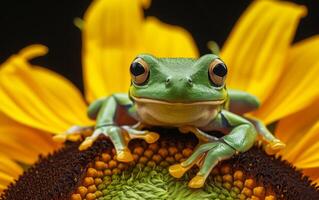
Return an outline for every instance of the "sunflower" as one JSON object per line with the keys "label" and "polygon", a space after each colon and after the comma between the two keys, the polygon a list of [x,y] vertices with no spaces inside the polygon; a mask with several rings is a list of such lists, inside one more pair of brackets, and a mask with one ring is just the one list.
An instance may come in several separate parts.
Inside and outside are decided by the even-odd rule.
{"label": "sunflower", "polygon": [[[4,189],[23,172],[23,167],[31,166],[40,154],[44,155],[60,148],[55,154],[40,158],[38,162],[27,171],[31,172],[52,165],[53,161],[68,168],[67,162],[60,162],[57,157],[63,161],[76,162],[74,155],[82,157],[81,166],[88,165],[89,167],[75,172],[77,180],[81,178],[81,184],[71,198],[81,198],[85,192],[86,199],[94,199],[106,190],[103,184],[108,181],[113,180],[128,182],[130,178],[139,176],[140,171],[121,177],[115,176],[128,167],[111,158],[112,150],[106,142],[99,141],[94,148],[84,153],[76,152],[77,143],[67,145],[62,149],[51,140],[52,134],[63,133],[74,125],[85,125],[89,126],[94,124],[86,115],[86,103],[115,92],[124,92],[128,90],[130,79],[127,67],[137,53],[146,52],[162,57],[198,57],[199,53],[190,34],[182,28],[165,24],[153,17],[143,18],[142,6],[147,6],[150,1],[112,0],[95,0],[84,15],[83,34],[83,65],[85,89],[85,97],[67,80],[53,72],[38,66],[33,66],[28,62],[33,58],[43,55],[47,52],[46,46],[38,45],[30,46],[22,50],[16,55],[11,56],[0,68],[0,145],[0,190]],[[319,62],[316,58],[319,48],[319,38],[316,36],[292,45],[293,37],[300,18],[306,14],[305,7],[286,2],[268,1],[256,1],[251,4],[238,21],[221,51],[221,56],[230,69],[227,85],[231,88],[243,90],[258,96],[262,103],[262,107],[250,115],[261,119],[267,124],[275,124],[275,135],[288,145],[280,154],[312,179],[314,184],[319,182],[319,143],[317,142],[319,130],[319,91],[318,87]],[[182,147],[178,150],[169,144],[169,152],[160,152],[167,142],[164,137],[162,142],[152,146],[132,144],[132,149],[136,152],[138,164],[154,166],[159,158],[153,156],[159,154],[169,164],[188,156],[194,146],[190,144]],[[224,176],[215,178],[226,188],[231,175],[238,184],[246,183],[241,192],[247,196],[266,195],[262,186],[249,179],[243,180],[242,170],[232,170],[230,166],[238,166],[234,161],[217,167],[215,174],[220,173]],[[216,188],[207,186],[200,195],[208,195],[208,191],[218,193]],[[144,173],[160,173],[166,162],[156,171],[147,169]],[[254,153],[249,152],[242,157],[235,158],[245,160]],[[111,176],[105,176],[102,180],[98,174],[101,170]],[[177,185],[174,190],[189,191]],[[170,162],[169,156],[172,151],[175,160]],[[143,156],[152,158],[143,163]],[[264,155],[256,148],[257,156]],[[19,179],[27,178],[31,175],[26,174]],[[87,191],[96,191],[100,189],[96,195]],[[141,180],[140,184],[146,184],[147,180]],[[271,198],[273,190],[266,194]],[[155,195],[161,193],[154,188]],[[112,170],[105,168],[105,162]],[[159,35],[154,41],[154,34]],[[53,175],[51,180],[56,180]]]}

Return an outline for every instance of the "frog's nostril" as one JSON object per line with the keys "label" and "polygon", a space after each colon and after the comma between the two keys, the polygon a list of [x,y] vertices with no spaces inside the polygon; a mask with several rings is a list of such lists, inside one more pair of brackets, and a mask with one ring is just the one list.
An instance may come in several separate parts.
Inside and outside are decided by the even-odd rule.
{"label": "frog's nostril", "polygon": [[193,82],[191,78],[188,77],[187,80],[187,82],[189,86],[193,86]]}
{"label": "frog's nostril", "polygon": [[171,82],[171,78],[169,76],[166,80],[165,84],[166,84],[167,87],[170,83]]}

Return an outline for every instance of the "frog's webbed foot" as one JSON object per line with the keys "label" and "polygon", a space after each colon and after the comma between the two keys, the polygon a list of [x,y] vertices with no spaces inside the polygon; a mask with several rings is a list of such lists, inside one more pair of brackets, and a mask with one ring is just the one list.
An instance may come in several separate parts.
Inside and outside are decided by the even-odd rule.
{"label": "frog's webbed foot", "polygon": [[66,132],[59,134],[53,136],[53,140],[56,142],[62,143],[68,140],[71,141],[77,141],[81,139],[82,137],[86,137],[92,134],[94,127],[92,126],[81,126],[75,125],[68,129]]}
{"label": "frog's webbed foot", "polygon": [[145,130],[139,130],[129,126],[121,126],[122,129],[126,131],[128,138],[126,138],[127,144],[130,140],[135,139],[143,139],[148,143],[152,143],[156,142],[159,138],[159,134],[151,131]]}
{"label": "frog's webbed foot", "polygon": [[189,158],[181,163],[170,166],[169,169],[170,174],[175,177],[178,178],[182,177],[191,167],[197,164],[200,168],[196,176],[192,178],[188,185],[191,188],[200,188],[204,186],[205,181],[214,167],[218,164],[219,161],[226,159],[232,156],[236,151],[231,147],[227,144],[222,141],[216,141],[214,142],[206,143],[199,146]]}
{"label": "frog's webbed foot", "polygon": [[81,144],[79,148],[81,150],[85,150],[91,146],[92,146],[93,142],[101,135],[103,135],[107,137],[111,140],[113,144],[117,154],[116,157],[118,161],[127,162],[133,161],[133,157],[128,147],[128,145],[129,141],[136,138],[143,139],[147,142],[149,143],[153,143],[158,140],[159,136],[157,133],[152,132],[145,130],[141,131],[128,126],[121,126],[121,127],[114,125],[107,125],[109,126],[104,126],[97,128],[96,129],[93,134],[85,139]]}
{"label": "frog's webbed foot", "polygon": [[272,155],[275,154],[286,147],[286,145],[272,134],[261,120],[254,118],[250,116],[251,117],[246,117],[246,119],[253,123],[257,131],[260,135],[261,136],[261,140],[263,143],[264,149],[268,155]]}
{"label": "frog's webbed foot", "polygon": [[274,139],[267,144],[265,146],[265,150],[268,155],[273,155],[275,154],[286,147],[286,143],[285,145],[283,142],[276,138],[277,139]]}

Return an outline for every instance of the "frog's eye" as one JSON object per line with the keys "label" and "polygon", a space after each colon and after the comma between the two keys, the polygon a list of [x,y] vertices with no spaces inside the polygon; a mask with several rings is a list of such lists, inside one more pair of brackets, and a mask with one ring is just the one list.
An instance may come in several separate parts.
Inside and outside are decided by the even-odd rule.
{"label": "frog's eye", "polygon": [[147,80],[149,75],[149,65],[141,58],[136,58],[132,63],[130,67],[131,78],[135,84],[140,85],[144,84]]}
{"label": "frog's eye", "polygon": [[219,59],[215,59],[210,65],[209,70],[209,75],[210,79],[214,85],[219,87],[224,85],[226,78],[227,72],[227,68],[225,64]]}

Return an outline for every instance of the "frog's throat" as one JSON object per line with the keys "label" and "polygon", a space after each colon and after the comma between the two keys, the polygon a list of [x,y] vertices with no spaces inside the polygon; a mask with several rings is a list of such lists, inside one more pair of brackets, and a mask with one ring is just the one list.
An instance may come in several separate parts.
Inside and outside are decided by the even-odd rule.
{"label": "frog's throat", "polygon": [[185,102],[173,102],[142,98],[131,97],[134,101],[137,108],[138,120],[146,124],[157,126],[179,127],[186,126],[204,127],[208,124],[214,119],[221,108],[225,100],[211,101]]}
{"label": "frog's throat", "polygon": [[180,106],[185,105],[190,106],[195,105],[193,106],[200,105],[222,105],[225,101],[227,99],[218,100],[200,101],[182,102],[167,101],[161,100],[152,99],[144,98],[137,97],[131,96],[134,102],[143,103],[148,103],[157,104],[168,105],[175,106],[173,105]]}

